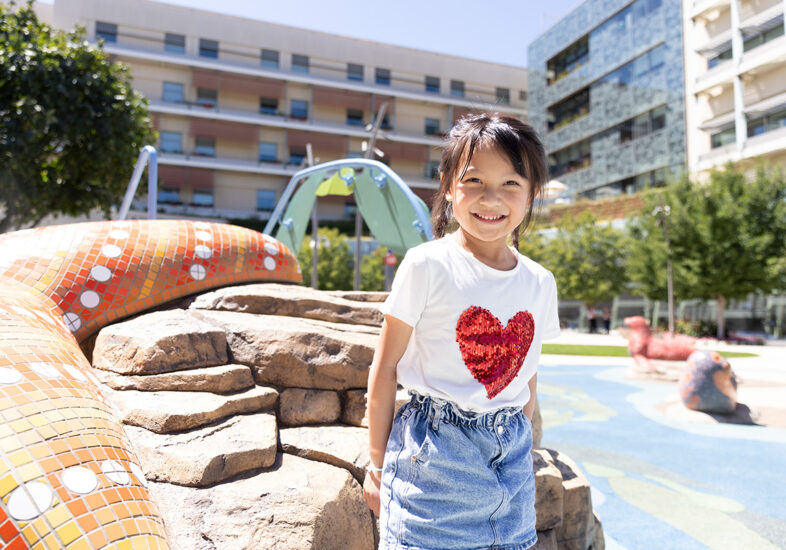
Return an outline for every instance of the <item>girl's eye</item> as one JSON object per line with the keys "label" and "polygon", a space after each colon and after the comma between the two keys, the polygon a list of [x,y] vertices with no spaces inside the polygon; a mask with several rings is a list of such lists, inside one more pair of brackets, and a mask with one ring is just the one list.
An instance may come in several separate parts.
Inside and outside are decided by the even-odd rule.
{"label": "girl's eye", "polygon": [[510,180],[506,182],[506,185],[513,185],[517,186],[520,184],[516,181],[514,180]]}
{"label": "girl's eye", "polygon": [[470,177],[465,180],[465,183],[480,183],[480,179],[476,177]]}

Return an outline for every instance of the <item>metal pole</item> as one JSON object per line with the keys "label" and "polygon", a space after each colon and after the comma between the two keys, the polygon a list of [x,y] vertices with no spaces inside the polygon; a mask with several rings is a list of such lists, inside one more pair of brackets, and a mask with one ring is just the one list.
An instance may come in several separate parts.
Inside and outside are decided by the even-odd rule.
{"label": "metal pole", "polygon": [[[361,245],[362,219],[360,210],[357,204],[357,200],[355,200],[356,204],[355,221],[355,249],[354,282],[354,290],[360,290],[361,282],[360,263],[361,265]],[[368,148],[365,153],[365,157],[373,160],[376,137],[382,123],[387,104],[382,102],[376,117],[369,140]]]}
{"label": "metal pole", "polygon": [[[313,244],[312,253],[311,287],[314,289],[318,289],[318,248],[319,244],[318,235],[318,229],[317,206],[318,198],[315,197],[311,215],[312,237]],[[311,143],[306,143],[307,163],[310,168],[314,163],[313,154]]]}
{"label": "metal pole", "polygon": [[674,324],[674,307],[673,284],[673,275],[671,255],[670,243],[666,218],[670,213],[670,207],[663,204],[662,196],[660,198],[661,205],[654,210],[652,214],[661,215],[660,220],[663,226],[665,241],[667,248],[667,284],[668,306],[668,319],[669,333],[673,335],[675,329]]}

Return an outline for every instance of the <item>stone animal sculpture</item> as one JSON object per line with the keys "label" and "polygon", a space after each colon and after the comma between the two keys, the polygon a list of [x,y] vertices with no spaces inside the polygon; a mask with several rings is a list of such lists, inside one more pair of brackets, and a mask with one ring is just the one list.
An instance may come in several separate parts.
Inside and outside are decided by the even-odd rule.
{"label": "stone animal sculpture", "polygon": [[714,413],[730,413],[736,411],[737,399],[737,379],[728,362],[716,352],[702,351],[695,351],[688,357],[687,368],[679,384],[681,399],[686,407],[693,410]]}
{"label": "stone animal sculpture", "polygon": [[682,335],[667,335],[660,337],[653,336],[649,324],[646,319],[640,316],[632,316],[624,319],[624,323],[630,330],[628,338],[628,349],[637,368],[644,372],[661,372],[658,368],[651,363],[650,359],[656,359],[676,361],[686,360],[695,350],[695,339]]}
{"label": "stone animal sculpture", "polygon": [[26,548],[82,550],[105,548],[169,549],[165,529],[126,434],[100,390],[80,344],[108,323],[182,296],[223,285],[251,281],[300,282],[301,276],[295,256],[275,239],[250,230],[223,224],[179,221],[118,221],[76,224],[21,231],[0,236],[0,492],[0,549],[17,550]]}

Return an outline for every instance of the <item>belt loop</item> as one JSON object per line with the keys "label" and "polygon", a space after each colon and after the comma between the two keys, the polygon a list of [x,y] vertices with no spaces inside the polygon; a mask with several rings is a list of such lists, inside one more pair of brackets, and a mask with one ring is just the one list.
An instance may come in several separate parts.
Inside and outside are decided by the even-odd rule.
{"label": "belt loop", "polygon": [[438,405],[432,401],[434,408],[434,413],[432,419],[432,428],[435,432],[438,431],[439,423],[441,419],[443,408],[443,403],[439,403]]}

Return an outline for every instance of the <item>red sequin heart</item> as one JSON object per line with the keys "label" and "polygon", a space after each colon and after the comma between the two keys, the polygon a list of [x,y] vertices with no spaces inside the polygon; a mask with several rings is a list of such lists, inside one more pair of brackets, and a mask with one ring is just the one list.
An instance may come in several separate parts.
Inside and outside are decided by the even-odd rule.
{"label": "red sequin heart", "polygon": [[456,338],[464,361],[474,378],[483,384],[486,389],[488,399],[495,397],[515,378],[523,363],[533,340],[535,324],[532,315],[527,311],[516,313],[508,322],[507,326],[503,327],[500,321],[486,309],[472,305],[460,315],[456,329]]}

